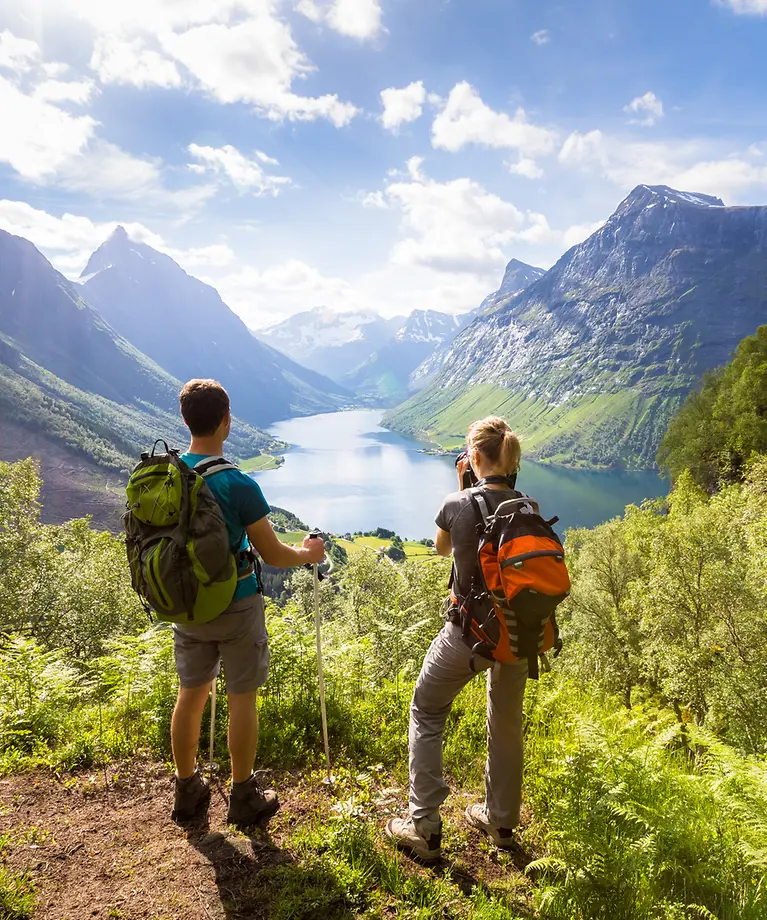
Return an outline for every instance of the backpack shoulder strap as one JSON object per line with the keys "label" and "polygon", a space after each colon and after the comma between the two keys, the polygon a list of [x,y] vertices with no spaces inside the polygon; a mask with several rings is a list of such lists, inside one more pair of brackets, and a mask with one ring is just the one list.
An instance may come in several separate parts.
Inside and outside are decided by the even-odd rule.
{"label": "backpack shoulder strap", "polygon": [[491,513],[489,506],[481,488],[474,487],[468,491],[478,519],[478,524],[486,525]]}
{"label": "backpack shoulder strap", "polygon": [[211,457],[198,462],[194,467],[194,471],[205,479],[225,470],[232,469],[239,469],[236,465],[223,457]]}

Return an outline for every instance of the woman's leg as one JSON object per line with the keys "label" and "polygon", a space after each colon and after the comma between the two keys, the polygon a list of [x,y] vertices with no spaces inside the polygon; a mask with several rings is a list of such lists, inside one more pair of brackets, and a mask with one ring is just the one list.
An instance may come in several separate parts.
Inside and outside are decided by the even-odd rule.
{"label": "woman's leg", "polygon": [[411,703],[409,731],[410,803],[410,815],[415,820],[426,818],[433,822],[439,820],[439,808],[450,792],[443,778],[443,736],[446,722],[455,698],[460,691],[476,674],[470,667],[470,650],[462,641],[460,628],[448,622],[433,641],[422,666]]}
{"label": "woman's leg", "polygon": [[527,661],[495,666],[487,675],[487,723],[488,753],[485,776],[487,817],[496,828],[511,830],[518,825],[520,816],[523,763],[523,745],[522,724],[524,695],[528,671]]}

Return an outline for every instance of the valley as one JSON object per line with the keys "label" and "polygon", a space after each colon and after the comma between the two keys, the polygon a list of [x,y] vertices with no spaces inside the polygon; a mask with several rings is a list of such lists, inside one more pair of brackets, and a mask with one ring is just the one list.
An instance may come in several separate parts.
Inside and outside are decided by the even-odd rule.
{"label": "valley", "polygon": [[[596,470],[651,470],[668,421],[705,372],[726,361],[736,344],[767,316],[767,276],[762,252],[767,208],[728,208],[717,198],[640,185],[625,199],[605,225],[567,253],[548,271],[511,259],[498,289],[471,312],[459,315],[416,309],[408,316],[385,319],[370,311],[340,313],[321,306],[252,333],[211,287],[188,274],[168,256],[134,239],[120,226],[91,257],[77,284],[66,280],[28,241],[0,232],[0,459],[18,459],[26,448],[43,463],[45,519],[56,520],[77,506],[106,526],[120,509],[120,485],[140,452],[160,436],[178,445],[187,439],[175,405],[182,378],[214,375],[230,390],[237,419],[229,443],[232,457],[255,475],[284,476],[286,441],[263,430],[277,422],[362,406],[387,407],[383,426],[443,452],[461,448],[468,425],[482,415],[504,414],[523,438],[525,457],[560,466]],[[388,524],[364,514],[367,526]],[[416,535],[425,536],[426,516]]]}

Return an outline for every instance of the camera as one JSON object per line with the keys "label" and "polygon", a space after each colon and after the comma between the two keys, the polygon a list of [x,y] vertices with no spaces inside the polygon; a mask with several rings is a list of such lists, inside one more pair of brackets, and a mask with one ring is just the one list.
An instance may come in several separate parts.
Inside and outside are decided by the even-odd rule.
{"label": "camera", "polygon": [[[470,464],[464,472],[462,478],[462,489],[466,489],[471,488],[477,484],[478,479]],[[461,461],[468,459],[468,451],[464,451],[456,458],[455,463],[456,469]]]}

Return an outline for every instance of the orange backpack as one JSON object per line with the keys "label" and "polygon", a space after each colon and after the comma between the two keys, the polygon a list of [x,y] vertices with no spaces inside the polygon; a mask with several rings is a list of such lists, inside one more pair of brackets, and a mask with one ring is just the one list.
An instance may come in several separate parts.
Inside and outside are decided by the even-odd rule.
{"label": "orange backpack", "polygon": [[[562,646],[554,610],[569,594],[571,586],[561,541],[552,528],[558,518],[546,521],[539,515],[537,504],[517,491],[514,498],[503,501],[492,514],[480,488],[472,488],[471,497],[478,519],[477,530],[479,537],[477,566],[469,594],[464,597],[451,596],[453,620],[462,626],[464,640],[472,651],[472,669],[475,654],[504,664],[527,659],[529,677],[536,680],[539,675],[538,656],[553,649],[556,657]],[[548,663],[544,657],[544,667],[548,670]]]}

